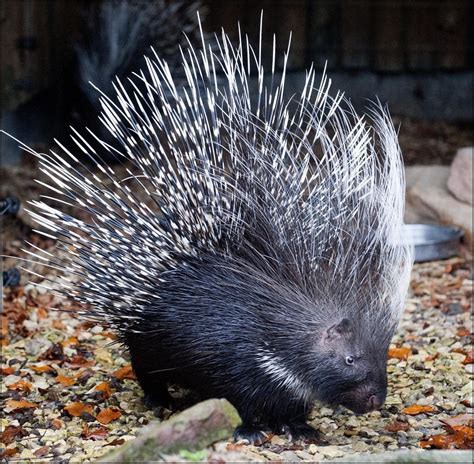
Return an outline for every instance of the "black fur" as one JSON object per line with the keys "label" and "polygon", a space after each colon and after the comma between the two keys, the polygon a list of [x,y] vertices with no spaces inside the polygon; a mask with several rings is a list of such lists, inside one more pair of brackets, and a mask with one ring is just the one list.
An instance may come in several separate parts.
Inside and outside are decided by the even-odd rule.
{"label": "black fur", "polygon": [[[147,308],[140,321],[122,336],[130,351],[133,367],[148,399],[167,407],[171,401],[167,388],[168,383],[177,384],[198,392],[203,397],[225,397],[236,406],[243,420],[243,426],[236,431],[236,438],[246,437],[251,441],[259,443],[264,431],[286,432],[295,437],[309,435],[305,420],[315,398],[334,404],[342,403],[360,413],[371,409],[367,403],[369,396],[377,394],[383,402],[386,386],[385,353],[365,342],[360,330],[363,326],[355,321],[333,319],[324,306],[318,307],[305,296],[266,277],[259,271],[229,259],[209,256],[163,274],[159,289],[159,298]],[[286,387],[266,371],[259,355],[262,351],[277,359],[279,364],[302,382],[306,391]],[[347,366],[345,360],[346,355],[354,355],[359,366]]]}

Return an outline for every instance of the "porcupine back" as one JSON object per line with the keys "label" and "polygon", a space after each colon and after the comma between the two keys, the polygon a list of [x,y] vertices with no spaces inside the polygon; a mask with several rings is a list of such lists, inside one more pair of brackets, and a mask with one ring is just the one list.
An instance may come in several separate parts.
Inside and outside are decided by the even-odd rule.
{"label": "porcupine back", "polygon": [[[307,72],[303,88],[291,98],[285,95],[287,51],[280,80],[276,85],[274,48],[271,78],[266,77],[261,62],[261,41],[256,52],[242,34],[236,47],[223,31],[212,46],[203,39],[202,48],[182,50],[182,68],[186,77],[185,85],[177,89],[167,63],[158,56],[146,58],[147,70],[137,73],[132,80],[133,92],[127,92],[119,79],[114,84],[116,97],[103,96],[101,118],[116,141],[113,147],[87,130],[83,135],[74,129],[71,136],[79,151],[92,159],[100,174],[79,170],[77,157],[58,141],[62,153],[37,154],[55,199],[87,211],[93,219],[87,221],[67,214],[43,201],[33,201],[33,217],[42,227],[46,236],[57,239],[61,252],[55,256],[37,249],[35,257],[65,271],[62,292],[92,307],[86,316],[109,322],[122,333],[133,331],[152,301],[160,297],[160,285],[172,269],[211,254],[243,263],[309,299],[328,302],[314,311],[350,311],[367,320],[369,333],[387,343],[399,319],[410,270],[411,250],[401,244],[404,191],[403,169],[396,134],[388,113],[378,104],[372,106],[368,117],[359,115],[340,93],[330,96],[331,82],[324,73],[315,88],[316,72],[312,66]],[[128,179],[119,179],[114,169],[100,161],[104,151],[134,164]],[[250,74],[256,71],[258,95],[252,97]],[[143,191],[152,203],[142,201]],[[130,179],[134,181],[134,190],[129,187]]]}

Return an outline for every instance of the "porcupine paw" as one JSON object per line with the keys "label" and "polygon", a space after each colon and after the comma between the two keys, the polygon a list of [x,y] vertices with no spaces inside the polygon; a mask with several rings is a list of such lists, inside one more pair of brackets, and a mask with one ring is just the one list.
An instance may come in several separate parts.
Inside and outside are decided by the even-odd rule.
{"label": "porcupine paw", "polygon": [[163,398],[154,394],[146,393],[143,398],[143,402],[146,408],[153,410],[153,414],[160,419],[164,414],[166,409],[173,410],[171,402],[169,398]]}
{"label": "porcupine paw", "polygon": [[272,431],[265,427],[257,425],[243,425],[235,429],[234,435],[234,439],[236,442],[245,441],[252,445],[260,445],[270,440],[274,434]]}
{"label": "porcupine paw", "polygon": [[319,432],[307,423],[303,421],[296,421],[294,422],[289,422],[285,424],[281,425],[280,429],[281,433],[287,436],[289,441],[300,440],[305,440],[303,441],[311,440],[320,441],[321,437]]}

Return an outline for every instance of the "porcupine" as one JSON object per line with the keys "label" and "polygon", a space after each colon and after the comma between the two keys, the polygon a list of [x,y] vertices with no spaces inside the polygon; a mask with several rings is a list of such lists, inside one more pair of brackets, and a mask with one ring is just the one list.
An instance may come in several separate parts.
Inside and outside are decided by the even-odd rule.
{"label": "porcupine", "polygon": [[[271,79],[266,79],[261,59],[261,38],[256,52],[239,30],[239,42],[235,47],[223,30],[212,49],[204,39],[200,50],[182,50],[182,64],[187,83],[178,90],[163,58],[146,59],[148,69],[135,75],[132,94],[117,80],[115,99],[103,95],[101,117],[116,141],[115,147],[101,140],[90,131],[85,136],[73,128],[72,137],[79,150],[95,162],[99,173],[79,170],[77,157],[59,141],[60,152],[36,153],[57,200],[89,212],[91,220],[67,214],[41,200],[33,201],[32,216],[63,251],[55,256],[37,249],[33,256],[64,272],[61,292],[90,307],[85,316],[112,325],[130,352],[132,366],[149,402],[166,406],[171,400],[167,386],[174,383],[198,392],[204,397],[225,397],[237,407],[243,422],[234,435],[258,443],[268,431],[289,433],[294,437],[312,435],[306,419],[315,399],[363,413],[382,407],[387,391],[386,361],[388,348],[402,310],[412,264],[412,250],[401,241],[404,198],[403,166],[396,133],[387,110],[377,102],[361,117],[340,92],[330,97],[331,83],[324,70],[319,86],[315,86],[316,72],[312,65],[307,72],[303,88],[292,97],[285,97],[287,50],[280,82],[274,72],[276,57],[274,36]],[[132,163],[136,172],[128,171],[135,189],[100,160],[104,150]],[[257,97],[252,99],[249,77],[256,70]],[[225,84],[218,87],[218,74],[223,75]],[[140,200],[143,193],[153,205]]]}
{"label": "porcupine", "polygon": [[196,13],[199,9],[202,18],[203,9],[199,0],[175,0],[171,2],[163,0],[142,1],[138,0],[111,0],[89,6],[89,10],[84,15],[84,37],[75,44],[75,82],[77,89],[74,99],[72,115],[73,125],[78,122],[93,129],[95,133],[108,140],[108,132],[96,117],[101,107],[95,86],[108,96],[113,93],[113,79],[119,77],[129,92],[132,87],[128,85],[128,76],[140,69],[143,63],[143,55],[151,55],[151,45],[167,62],[175,76],[179,70],[179,49],[186,46],[189,40],[193,45],[200,42],[198,21]]}

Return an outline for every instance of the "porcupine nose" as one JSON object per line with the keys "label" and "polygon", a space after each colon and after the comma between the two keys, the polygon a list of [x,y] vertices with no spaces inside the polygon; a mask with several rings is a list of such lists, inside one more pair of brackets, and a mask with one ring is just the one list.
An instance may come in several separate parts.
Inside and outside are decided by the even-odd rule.
{"label": "porcupine nose", "polygon": [[378,410],[382,407],[384,400],[380,395],[373,394],[368,398],[368,402],[369,410]]}

